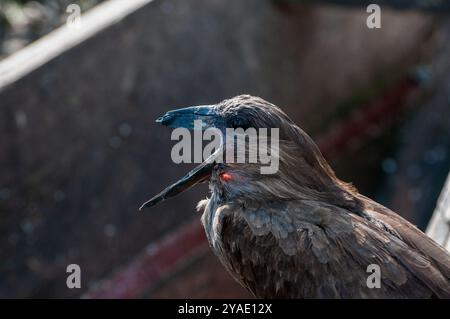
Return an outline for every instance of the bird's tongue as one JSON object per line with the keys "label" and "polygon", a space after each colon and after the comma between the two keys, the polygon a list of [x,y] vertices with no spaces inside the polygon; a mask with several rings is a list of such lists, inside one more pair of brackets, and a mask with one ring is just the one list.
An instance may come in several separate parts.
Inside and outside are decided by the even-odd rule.
{"label": "bird's tongue", "polygon": [[193,169],[180,179],[146,202],[140,207],[140,211],[144,208],[153,206],[157,204],[186,190],[197,184],[209,179],[211,173],[214,166],[214,161],[213,156],[211,156],[198,166]]}

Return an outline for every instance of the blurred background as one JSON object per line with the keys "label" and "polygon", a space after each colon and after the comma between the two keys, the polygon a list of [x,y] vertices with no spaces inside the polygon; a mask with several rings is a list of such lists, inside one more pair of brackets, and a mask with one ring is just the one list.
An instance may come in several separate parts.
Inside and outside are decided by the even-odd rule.
{"label": "blurred background", "polygon": [[[279,106],[300,126],[313,137],[340,178],[355,185],[361,192],[389,207],[424,230],[429,222],[450,169],[450,35],[449,4],[444,1],[378,1],[381,11],[381,28],[369,29],[366,23],[370,1],[222,0],[107,0],[39,0],[0,0],[0,298],[230,298],[251,297],[226,272],[208,248],[195,207],[196,203],[207,195],[207,185],[200,186],[145,212],[138,212],[139,205],[191,169],[190,165],[175,165],[170,158],[170,130],[157,125],[154,120],[170,109],[194,105],[215,103],[233,96],[246,93],[259,96]],[[66,266],[77,263],[81,269],[81,289],[68,289]],[[69,4],[77,4],[82,10],[79,29],[67,28]]]}

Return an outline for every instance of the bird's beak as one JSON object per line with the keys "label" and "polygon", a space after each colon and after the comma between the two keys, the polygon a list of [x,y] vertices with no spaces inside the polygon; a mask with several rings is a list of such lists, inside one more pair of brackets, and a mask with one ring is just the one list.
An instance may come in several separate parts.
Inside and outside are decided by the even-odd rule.
{"label": "bird's beak", "polygon": [[[201,120],[202,125],[201,129],[205,129],[209,127],[216,127],[220,120],[213,105],[205,105],[190,107],[169,111],[163,116],[157,119],[156,122],[175,128],[183,127],[192,130],[198,128],[194,125],[194,121]],[[190,188],[199,183],[209,180],[213,168],[215,164],[215,154],[213,154],[201,164],[189,172],[183,177],[143,204],[140,209],[153,206]]]}
{"label": "bird's beak", "polygon": [[161,117],[156,120],[157,123],[174,128],[186,128],[192,130],[198,128],[194,125],[195,121],[201,121],[202,125],[201,129],[205,129],[209,127],[214,127],[217,125],[218,119],[217,113],[214,105],[204,105],[198,106],[188,107],[170,111]]}
{"label": "bird's beak", "polygon": [[212,169],[214,165],[214,160],[210,161],[206,160],[203,163],[196,167],[183,177],[143,204],[140,208],[141,211],[144,208],[153,206],[157,204],[186,190],[197,184],[209,179]]}

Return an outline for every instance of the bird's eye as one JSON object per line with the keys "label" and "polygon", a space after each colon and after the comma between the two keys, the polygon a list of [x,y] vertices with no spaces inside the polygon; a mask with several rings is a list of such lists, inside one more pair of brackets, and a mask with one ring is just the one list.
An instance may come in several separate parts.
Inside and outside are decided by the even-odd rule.
{"label": "bird's eye", "polygon": [[250,127],[250,125],[248,121],[240,117],[237,117],[233,119],[231,123],[232,128],[236,129],[237,128],[241,128],[245,130]]}

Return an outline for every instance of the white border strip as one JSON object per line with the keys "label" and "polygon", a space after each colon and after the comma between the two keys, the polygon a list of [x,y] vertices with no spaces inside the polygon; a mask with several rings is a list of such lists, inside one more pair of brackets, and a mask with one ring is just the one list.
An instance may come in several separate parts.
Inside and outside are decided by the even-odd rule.
{"label": "white border strip", "polygon": [[64,25],[13,54],[0,61],[0,90],[53,59],[55,57],[75,46],[94,35],[98,32],[117,22],[136,10],[153,1],[154,0],[110,0],[96,6],[81,15],[81,26],[76,29]]}
{"label": "white border strip", "polygon": [[446,181],[439,198],[435,210],[426,230],[427,235],[434,239],[438,243],[445,247],[446,249],[450,251],[450,174],[449,174]]}

